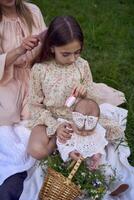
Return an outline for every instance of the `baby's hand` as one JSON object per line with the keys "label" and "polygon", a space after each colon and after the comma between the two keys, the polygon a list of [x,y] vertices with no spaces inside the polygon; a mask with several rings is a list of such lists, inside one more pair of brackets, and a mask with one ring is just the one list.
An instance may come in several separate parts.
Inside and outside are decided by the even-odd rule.
{"label": "baby's hand", "polygon": [[100,155],[99,153],[94,155],[91,157],[90,165],[89,163],[89,168],[90,170],[94,170],[98,169],[101,157],[101,153]]}
{"label": "baby's hand", "polygon": [[74,160],[76,161],[80,159],[81,158],[82,158],[81,154],[77,151],[76,150],[71,152],[70,151],[69,157]]}
{"label": "baby's hand", "polygon": [[83,97],[81,98],[86,97],[87,91],[84,85],[80,84],[75,86],[74,87],[71,94],[72,95],[76,97]]}
{"label": "baby's hand", "polygon": [[72,125],[66,122],[65,122],[61,124],[60,124],[57,129],[56,131],[57,137],[59,141],[59,142],[64,143],[66,143],[68,139],[69,140],[71,137],[71,135],[73,131],[71,126]]}

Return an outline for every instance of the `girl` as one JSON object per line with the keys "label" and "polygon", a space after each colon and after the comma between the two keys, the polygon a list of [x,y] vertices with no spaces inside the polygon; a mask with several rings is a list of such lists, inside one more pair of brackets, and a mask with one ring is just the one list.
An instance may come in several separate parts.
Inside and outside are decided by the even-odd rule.
{"label": "girl", "polygon": [[[51,23],[49,27],[45,38],[40,57],[40,64],[34,65],[31,76],[30,99],[30,103],[31,121],[29,125],[32,128],[32,132],[28,148],[28,152],[35,158],[40,159],[47,155],[51,153],[54,147],[54,142],[55,140],[53,136],[56,134],[59,139],[63,142],[70,138],[71,131],[67,129],[68,123],[61,123],[57,121],[57,117],[62,117],[66,119],[70,119],[70,110],[65,107],[64,105],[67,97],[71,94],[78,98],[88,97],[93,99],[100,104],[100,103],[107,102],[93,84],[92,77],[89,66],[87,61],[80,57],[81,52],[83,47],[83,40],[84,40],[82,31],[79,25],[73,17],[68,16],[62,17],[56,17]],[[115,90],[114,95],[115,105],[117,102],[123,103],[125,100],[123,93]],[[120,131],[117,123],[115,126],[120,135]]]}
{"label": "girl", "polygon": [[39,52],[40,48],[40,37],[38,36],[46,27],[44,23],[42,15],[38,7],[23,0],[0,0],[0,139],[1,137],[0,144],[0,198],[3,200],[18,200],[22,191],[24,178],[26,177],[26,170],[30,168],[34,164],[33,159],[27,158],[26,150],[27,140],[28,142],[29,131],[23,128],[23,125],[20,125],[20,121],[28,119],[27,99],[28,91],[29,78],[31,66],[33,61]]}
{"label": "girl", "polygon": [[[65,122],[60,122],[56,119],[61,118],[67,120],[72,120],[71,110],[65,106],[66,99],[70,94],[78,98],[89,98],[94,100],[99,104],[106,102],[114,105],[118,105],[125,102],[124,94],[101,84],[98,85],[93,82],[89,66],[87,61],[80,57],[80,54],[83,48],[83,34],[79,25],[73,17],[69,16],[58,16],[51,22],[45,37],[40,57],[40,62],[32,67],[30,90],[29,104],[31,116],[30,126],[32,130],[28,146],[28,152],[37,159],[41,159],[51,153],[55,145],[55,135],[61,143],[65,143],[71,136],[72,131],[69,123]],[[100,119],[100,123],[107,131],[106,135],[110,141],[107,147],[107,157],[115,167],[117,163],[118,170],[123,172],[123,180],[128,181],[128,176],[131,177],[129,185],[131,189],[134,179],[133,175],[134,171],[132,167],[128,164],[127,158],[130,154],[128,146],[119,146],[115,152],[116,144],[112,144],[115,139],[117,139],[124,137],[125,121],[127,113],[114,106],[110,106],[109,104],[104,104],[106,105],[101,107],[102,115]],[[126,196],[121,196],[121,200],[132,199],[134,190],[132,189],[126,192]]]}
{"label": "girl", "polygon": [[[29,125],[32,130],[28,146],[28,152],[37,159],[43,158],[52,152],[55,146],[55,135],[61,143],[65,143],[71,136],[72,130],[70,130],[70,124],[66,122],[60,122],[56,119],[61,118],[68,120],[72,120],[71,110],[65,104],[67,98],[70,94],[78,98],[89,98],[95,100],[100,105],[102,102],[101,110],[102,114],[100,117],[100,123],[107,131],[106,137],[109,141],[106,150],[106,154],[108,159],[116,169],[116,167],[122,172],[123,176],[122,180],[130,186],[131,190],[130,189],[122,196],[121,194],[121,200],[131,199],[132,200],[134,191],[132,188],[134,177],[134,169],[128,164],[127,158],[130,154],[129,148],[123,145],[116,148],[115,139],[124,138],[124,132],[127,112],[120,109],[115,106],[125,102],[124,94],[103,84],[97,84],[93,82],[89,66],[87,61],[80,57],[80,54],[83,48],[83,40],[84,40],[82,31],[79,25],[73,17],[69,16],[58,16],[51,22],[45,37],[40,57],[40,63],[35,64],[32,70],[31,76],[29,104],[31,115],[31,120]],[[112,103],[114,106],[107,104],[105,103]],[[128,181],[128,176],[130,177]]]}

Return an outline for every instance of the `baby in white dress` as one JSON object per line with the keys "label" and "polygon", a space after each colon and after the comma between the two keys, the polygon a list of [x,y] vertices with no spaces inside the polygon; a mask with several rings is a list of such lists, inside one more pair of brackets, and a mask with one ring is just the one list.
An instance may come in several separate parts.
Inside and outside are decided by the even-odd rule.
{"label": "baby in white dress", "polygon": [[[106,160],[106,153],[105,148],[108,143],[108,142],[105,137],[106,131],[99,123],[100,109],[97,103],[90,99],[82,99],[76,103],[73,110],[72,115],[73,122],[74,123],[70,122],[72,127],[73,127],[74,132],[72,134],[71,139],[66,141],[66,143],[63,143],[57,140],[57,146],[63,160],[66,161],[70,159],[77,160],[81,157],[90,159],[89,166],[90,169],[93,170],[97,169],[101,164],[105,164],[106,167],[105,172],[106,177],[109,177],[114,175],[114,171],[113,170],[109,165]],[[128,184],[123,183],[117,178],[117,179],[111,189],[113,191],[109,194],[115,196],[120,194],[128,189]],[[59,119],[59,121],[66,121],[63,119]]]}

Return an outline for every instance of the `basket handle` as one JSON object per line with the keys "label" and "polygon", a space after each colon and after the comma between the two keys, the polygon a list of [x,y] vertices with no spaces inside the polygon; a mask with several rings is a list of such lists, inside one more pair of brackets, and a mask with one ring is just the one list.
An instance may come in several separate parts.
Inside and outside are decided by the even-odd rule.
{"label": "basket handle", "polygon": [[71,182],[71,181],[73,177],[77,171],[80,165],[84,158],[80,158],[76,163],[69,175],[67,179],[67,182]]}

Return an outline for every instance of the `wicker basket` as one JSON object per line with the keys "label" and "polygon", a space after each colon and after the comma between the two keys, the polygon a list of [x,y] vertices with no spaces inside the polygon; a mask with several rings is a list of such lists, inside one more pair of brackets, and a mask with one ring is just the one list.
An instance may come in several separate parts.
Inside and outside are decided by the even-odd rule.
{"label": "wicker basket", "polygon": [[82,161],[82,159],[79,159],[76,163],[71,172],[67,178],[62,175],[61,173],[57,172],[54,170],[50,168],[48,168],[48,173],[43,185],[40,192],[39,196],[40,200],[73,200],[81,194],[81,192],[80,188],[71,181],[73,177],[77,171]]}

